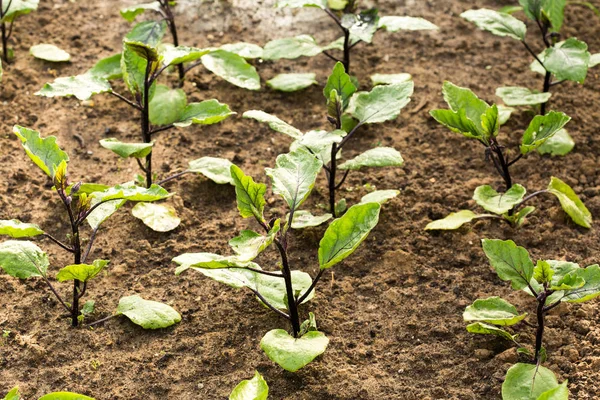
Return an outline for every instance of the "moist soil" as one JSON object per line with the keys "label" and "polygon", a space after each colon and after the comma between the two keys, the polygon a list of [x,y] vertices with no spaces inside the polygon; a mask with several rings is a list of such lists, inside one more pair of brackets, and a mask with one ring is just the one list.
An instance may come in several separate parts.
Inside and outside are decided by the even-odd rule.
{"label": "moist soil", "polygon": [[[513,85],[542,88],[541,77],[527,70],[530,59],[521,44],[480,31],[458,16],[467,8],[497,8],[517,1],[415,0],[366,1],[386,15],[425,16],[440,27],[439,32],[378,33],[373,44],[354,48],[352,70],[367,91],[371,73],[411,73],[416,84],[413,99],[395,122],[365,127],[349,144],[344,156],[351,157],[375,145],[393,146],[402,152],[406,167],[350,173],[343,195],[352,205],[371,188],[401,190],[400,196],[384,206],[379,224],[356,253],[323,277],[314,300],[300,310],[315,312],[320,329],[331,339],[325,354],[297,373],[287,373],[269,360],[259,347],[260,338],[271,328],[288,328],[285,321],[262,307],[249,292],[230,288],[190,271],[176,278],[171,258],[185,252],[229,252],[227,241],[241,230],[258,227],[237,215],[234,189],[189,175],[166,186],[177,194],[169,201],[183,220],[177,230],[162,234],[150,231],[124,207],[101,230],[91,257],[111,260],[107,274],[91,282],[85,298],[97,301],[93,320],[111,315],[121,296],[135,294],[172,305],[182,314],[182,322],[166,330],[146,331],[120,316],[92,329],[71,329],[59,305],[40,280],[21,281],[0,274],[0,329],[11,332],[0,339],[0,394],[19,384],[26,400],[54,391],[69,390],[99,399],[224,399],[239,381],[250,378],[256,369],[268,380],[272,399],[498,399],[506,369],[517,360],[515,349],[497,338],[467,334],[461,313],[475,298],[499,295],[513,302],[520,310],[534,313],[532,299],[499,280],[487,262],[479,244],[482,238],[512,239],[537,258],[569,260],[588,266],[599,261],[600,236],[596,227],[587,230],[572,224],[552,197],[535,200],[537,210],[519,231],[494,221],[481,221],[454,232],[427,233],[425,224],[460,209],[478,209],[470,197],[477,185],[488,184],[500,188],[502,183],[476,143],[451,132],[434,122],[427,111],[444,106],[440,88],[445,79],[470,88],[491,103],[496,87]],[[0,93],[0,219],[14,218],[36,223],[59,238],[67,234],[65,215],[47,177],[31,164],[11,130],[15,123],[58,137],[59,144],[69,152],[71,180],[115,184],[130,180],[138,168],[133,160],[121,160],[97,144],[99,139],[111,137],[138,142],[139,128],[129,108],[114,97],[102,94],[86,104],[73,99],[48,99],[32,95],[48,80],[85,71],[98,59],[118,52],[130,25],[118,15],[118,9],[134,1],[42,0],[38,11],[18,20],[14,30],[15,63],[6,66]],[[217,125],[173,130],[160,134],[154,152],[155,168],[162,177],[185,168],[188,160],[204,156],[228,157],[259,181],[267,182],[264,172],[290,144],[290,139],[240,115],[246,110],[259,109],[279,116],[302,130],[328,129],[322,89],[333,62],[324,56],[288,61],[254,63],[264,81],[284,72],[316,72],[320,85],[287,95],[264,88],[254,93],[233,86],[200,68],[194,69],[184,87],[190,101],[217,98],[239,114]],[[181,43],[205,48],[242,40],[263,45],[269,40],[310,32],[323,44],[340,36],[336,26],[318,10],[274,10],[272,1],[181,1],[176,9]],[[598,71],[592,72],[583,86],[569,83],[556,88],[550,107],[573,117],[568,129],[578,145],[567,157],[531,155],[514,166],[514,179],[532,192],[546,187],[552,175],[570,183],[594,215],[600,215]],[[579,400],[600,398],[600,315],[596,301],[580,305],[565,304],[549,313],[545,341],[549,356],[547,364],[562,380],[568,379],[572,397]],[[290,264],[313,275],[318,271],[317,250],[323,227],[293,232]],[[599,21],[585,7],[570,6],[562,33],[587,41],[592,52],[600,51]],[[48,64],[28,56],[29,46],[42,42],[55,44],[73,54],[70,64]],[[503,140],[514,149],[532,114],[520,109],[502,129]],[[72,262],[58,247],[47,241],[39,244],[49,253],[53,272]],[[323,176],[306,206],[314,211],[327,200]],[[285,215],[282,201],[268,191],[268,217]],[[265,268],[276,268],[276,254],[271,251],[257,260]],[[533,327],[518,327],[521,342],[534,343]],[[530,24],[530,41],[539,50],[535,27]],[[66,296],[70,285],[57,284]],[[164,82],[175,83],[173,73]]]}

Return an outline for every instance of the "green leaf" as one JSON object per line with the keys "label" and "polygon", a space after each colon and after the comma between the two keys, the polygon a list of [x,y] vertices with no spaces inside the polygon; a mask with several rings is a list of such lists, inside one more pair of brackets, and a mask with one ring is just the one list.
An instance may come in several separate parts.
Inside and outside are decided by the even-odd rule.
{"label": "green leaf", "polygon": [[412,80],[411,74],[405,73],[398,74],[373,74],[370,78],[373,86],[380,85],[384,85],[404,83]]}
{"label": "green leaf", "polygon": [[318,45],[313,37],[308,35],[300,35],[292,38],[277,39],[269,42],[264,46],[263,55],[263,59],[267,60],[290,59],[295,59],[303,56],[312,57],[322,53],[322,48]]}
{"label": "green leaf", "polygon": [[[294,151],[299,148],[305,148],[307,149],[324,164],[328,164],[331,160],[331,154],[332,144],[341,142],[344,136],[346,136],[346,132],[342,130],[336,130],[331,132],[323,131],[310,131],[290,145],[290,151]],[[338,159],[340,155],[340,152],[338,152]]]}
{"label": "green leaf", "polygon": [[555,75],[558,80],[568,80],[583,83],[585,80],[591,55],[588,51],[588,47],[586,43],[575,38],[570,38],[565,41],[557,44],[547,49],[541,61],[544,63],[544,67]]}
{"label": "green leaf", "polygon": [[461,210],[455,213],[452,213],[440,220],[436,220],[429,223],[425,228],[425,230],[454,230],[460,228],[463,224],[468,223],[475,219],[485,217],[489,215],[478,215],[469,210]]}
{"label": "green leaf", "polygon": [[410,101],[410,97],[413,93],[414,87],[414,83],[412,81],[403,83],[373,87],[372,92],[356,94],[353,100],[355,107],[350,114],[364,124],[384,122],[390,120],[396,119],[400,113],[400,110],[406,106]]}
{"label": "green leaf", "polygon": [[486,30],[498,36],[505,37],[505,36],[522,41],[525,39],[527,29],[524,23],[509,14],[497,12],[497,11],[486,9],[481,9],[477,10],[469,10],[459,15],[463,18],[473,23],[481,29]]}
{"label": "green leaf", "polygon": [[153,10],[151,11],[161,12],[161,7],[159,1],[155,1],[150,3],[138,4],[123,8],[119,11],[122,17],[129,22],[133,22],[137,16],[143,13],[147,10]]}
{"label": "green leaf", "polygon": [[277,132],[285,134],[295,139],[300,139],[303,135],[301,131],[283,121],[277,117],[259,110],[252,110],[244,112],[243,118],[247,118],[254,119],[260,122],[267,123],[271,129]]}
{"label": "green leaf", "polygon": [[121,58],[123,54],[119,53],[114,55],[100,60],[91,68],[85,74],[101,79],[106,80],[111,80],[118,79],[122,78],[123,74],[121,68]]}
{"label": "green leaf", "polygon": [[567,386],[569,381],[565,380],[564,382],[557,387],[549,390],[545,392],[540,395],[537,400],[568,400],[569,395],[569,391]]}
{"label": "green leaf", "polygon": [[94,312],[95,306],[95,301],[91,300],[89,300],[85,302],[81,309],[80,313],[82,316],[86,316],[91,314]]}
{"label": "green leaf", "polygon": [[70,392],[55,392],[53,393],[47,394],[39,398],[38,400],[95,400],[91,397],[87,396],[76,393]]}
{"label": "green leaf", "polygon": [[30,54],[36,58],[47,61],[52,62],[66,62],[70,60],[70,54],[54,45],[48,44],[38,44],[30,47]]}
{"label": "green leaf", "polygon": [[26,279],[30,277],[37,277],[46,276],[47,269],[49,265],[48,257],[38,246],[31,242],[27,241],[18,241],[11,240],[0,243],[0,266],[8,275],[21,279]]}
{"label": "green leaf", "polygon": [[244,380],[237,385],[231,393],[228,400],[267,400],[269,391],[267,383],[259,372],[255,371],[254,377],[250,380]]}
{"label": "green leaf", "polygon": [[[303,210],[295,210],[294,217],[291,225],[292,229],[302,229],[310,227],[315,227],[320,225],[326,222],[332,218],[332,214],[327,213],[319,216],[312,215],[309,211]],[[286,215],[286,219],[288,218]]]}
{"label": "green leaf", "polygon": [[368,203],[356,205],[350,208],[342,217],[335,220],[329,226],[320,242],[318,252],[320,268],[327,269],[340,262],[353,253],[357,248],[367,237],[372,229],[377,225],[381,206],[377,203]]}
{"label": "green leaf", "polygon": [[466,321],[475,321],[504,326],[511,326],[523,320],[528,315],[525,313],[520,315],[515,307],[507,301],[497,296],[484,299],[478,299],[471,305],[466,308],[463,314],[463,319]]}
{"label": "green leaf", "polygon": [[533,278],[540,284],[551,283],[554,272],[552,269],[550,264],[546,261],[538,260],[533,272]]}
{"label": "green leaf", "polygon": [[413,17],[405,16],[384,16],[379,19],[378,28],[385,28],[389,32],[396,32],[402,30],[408,30],[412,31],[419,30],[439,30],[439,28],[434,24],[422,18]]}
{"label": "green leaf", "polygon": [[233,164],[227,159],[211,157],[204,157],[190,161],[189,164],[188,171],[195,173],[199,173],[218,184],[234,184],[233,180],[231,176],[230,169]]}
{"label": "green leaf", "polygon": [[479,136],[486,142],[490,136],[497,136],[497,131],[492,131],[484,129],[484,116],[489,112],[490,106],[484,101],[478,98],[471,90],[454,85],[450,82],[446,81],[443,85],[443,92],[444,98],[452,111],[459,114],[462,118],[466,117],[475,127],[477,134],[473,135],[476,137]]}
{"label": "green leaf", "polygon": [[279,155],[276,160],[276,165],[274,169],[266,168],[266,175],[272,179],[273,185],[273,192],[282,196],[291,210],[297,210],[306,199],[314,186],[317,177],[322,167],[322,163],[305,149],[301,148],[287,154]]}
{"label": "green leaf", "polygon": [[467,117],[465,108],[455,112],[451,110],[446,110],[440,109],[438,110],[431,110],[430,115],[439,123],[445,126],[454,132],[462,134],[466,137],[476,139],[486,144],[489,138],[481,133],[482,128],[476,126],[474,122]]}
{"label": "green leaf", "polygon": [[20,400],[19,386],[15,387],[7,393],[3,400]]}
{"label": "green leaf", "polygon": [[378,28],[379,20],[378,12],[376,8],[373,8],[357,14],[347,13],[342,15],[341,21],[341,25],[350,32],[351,36],[359,39],[370,44],[374,35]]}
{"label": "green leaf", "polygon": [[271,360],[289,372],[295,372],[302,368],[312,361],[326,350],[329,340],[323,333],[316,331],[312,331],[299,338],[295,338],[291,336],[283,329],[276,329],[268,332],[261,340],[260,345],[263,350]]}
{"label": "green leaf", "polygon": [[215,50],[201,57],[203,65],[210,71],[232,84],[239,87],[250,90],[260,90],[260,78],[254,66],[247,63],[245,59],[236,54],[221,50]]}
{"label": "green leaf", "polygon": [[262,58],[263,54],[263,48],[255,44],[243,42],[239,42],[231,44],[225,44],[219,48],[228,52],[236,54],[246,59],[253,59]]}
{"label": "green leaf", "polygon": [[92,265],[88,264],[77,264],[69,265],[61,269],[57,274],[56,279],[61,282],[72,280],[78,280],[84,282],[92,279],[98,275],[105,267],[109,262],[108,260],[94,260]]}
{"label": "green leaf", "polygon": [[[357,89],[350,77],[345,71],[344,65],[340,62],[337,62],[328,79],[323,92],[326,99],[330,116],[336,118],[341,115],[348,106],[350,99]],[[335,91],[337,95],[332,97],[332,91]],[[337,101],[339,95],[340,102]]]}
{"label": "green leaf", "polygon": [[[121,68],[123,75],[123,79],[129,91],[135,96],[139,96],[143,98],[145,82],[145,75],[148,63],[146,59],[140,56],[134,51],[131,48],[124,46],[121,59]],[[155,86],[154,83],[149,90],[149,97],[151,100]]]}
{"label": "green leaf", "polygon": [[548,187],[549,192],[555,195],[558,199],[562,208],[572,219],[575,223],[586,228],[591,228],[592,220],[592,215],[570,186],[561,180],[553,176]]}
{"label": "green leaf", "polygon": [[241,231],[239,236],[232,238],[229,242],[230,247],[234,250],[241,262],[248,262],[253,260],[261,253],[271,245],[280,229],[280,221],[278,218],[266,236],[261,235],[251,230],[245,230]]}
{"label": "green leaf", "polygon": [[400,192],[399,190],[376,190],[362,197],[359,204],[376,203],[383,204],[392,199],[398,196]]}
{"label": "green leaf", "polygon": [[524,224],[526,217],[530,214],[535,211],[535,207],[531,206],[526,207],[520,209],[520,210],[511,216],[507,213],[502,216],[509,221],[512,225],[518,228],[519,228]]}
{"label": "green leaf", "polygon": [[[102,204],[94,209],[88,216],[86,220],[92,229],[97,229],[105,221],[111,216],[122,206],[126,203],[126,200],[121,200],[117,201],[110,201],[106,203]],[[95,200],[92,200],[93,205]]]}
{"label": "green leaf", "polygon": [[519,2],[522,6],[523,10],[527,17],[534,21],[541,20],[542,16],[541,12],[542,10],[542,4],[544,0],[519,0]]}
{"label": "green leaf", "polygon": [[550,290],[557,291],[572,291],[580,288],[584,286],[586,282],[583,278],[576,273],[582,270],[578,270],[578,271],[564,275],[557,283],[550,286]]}
{"label": "green leaf", "polygon": [[187,105],[180,116],[179,121],[173,123],[174,126],[181,127],[187,127],[193,124],[208,125],[214,124],[222,121],[232,115],[236,114],[235,112],[231,111],[228,105],[220,103],[217,99],[213,99],[195,103],[191,103]]}
{"label": "green leaf", "polygon": [[10,1],[5,1],[2,6],[3,10],[3,17],[0,21],[2,23],[9,23],[13,21],[18,17],[22,15],[28,14],[32,11],[36,10],[39,4],[39,0],[14,0]]}
{"label": "green leaf", "polygon": [[94,200],[92,204],[96,201],[121,200],[148,202],[156,201],[165,199],[171,196],[165,189],[153,183],[149,189],[131,184],[123,184],[114,186],[104,191],[94,193]]}
{"label": "green leaf", "polygon": [[600,296],[600,267],[597,265],[592,265],[585,268],[581,268],[574,271],[576,275],[585,281],[584,285],[579,288],[571,290],[567,290],[564,294],[564,296],[561,300],[566,302],[577,303],[588,301]]}
{"label": "green leaf", "polygon": [[57,145],[55,136],[49,136],[42,139],[40,132],[17,125],[13,126],[13,133],[19,138],[26,153],[32,161],[50,177],[54,179],[56,169],[63,161],[68,162],[70,157]]}
{"label": "green leaf", "polygon": [[18,220],[14,219],[12,220],[0,220],[0,235],[7,235],[13,238],[35,237],[39,235],[44,234],[44,231],[35,224],[28,223],[24,223]]}
{"label": "green leaf", "polygon": [[137,295],[121,297],[116,311],[116,315],[124,315],[134,323],[145,329],[156,329],[165,328],[181,321],[181,317],[177,311],[171,307],[163,303],[143,299]]}
{"label": "green leaf", "polygon": [[234,267],[239,268],[251,267],[255,269],[261,269],[257,264],[247,261],[243,261],[237,256],[224,256],[212,253],[185,253],[173,258],[172,261],[180,266],[175,273],[178,275],[189,268],[193,268],[198,270],[203,269],[225,269]]}
{"label": "green leaf", "polygon": [[564,16],[564,11],[567,1],[565,0],[542,0],[542,10],[545,18],[549,20],[551,24],[552,31],[556,32],[560,31],[563,24]]}
{"label": "green leaf", "polygon": [[552,136],[545,141],[541,146],[537,148],[538,153],[543,154],[549,154],[553,156],[563,156],[571,152],[575,145],[574,141],[566,129],[561,129]]}
{"label": "green leaf", "polygon": [[266,203],[264,197],[266,190],[266,185],[261,183],[255,183],[251,176],[246,176],[240,168],[235,165],[231,165],[230,171],[236,190],[237,205],[242,217],[246,218],[254,216],[259,222],[264,222],[263,210]]}
{"label": "green leaf", "polygon": [[502,385],[502,400],[538,400],[542,394],[559,386],[554,374],[552,371],[542,366],[537,366],[533,364],[517,363],[508,370],[504,383]]}
{"label": "green leaf", "polygon": [[473,198],[477,203],[487,211],[497,214],[503,214],[514,208],[518,204],[522,201],[526,193],[526,189],[522,186],[518,184],[514,184],[509,190],[504,193],[499,193],[489,185],[480,186],[475,190]]}
{"label": "green leaf", "polygon": [[173,207],[166,205],[140,202],[135,205],[132,210],[132,215],[141,220],[143,223],[154,231],[159,232],[168,232],[177,228],[181,221]]}
{"label": "green leaf", "polygon": [[550,92],[544,93],[540,93],[534,92],[527,88],[521,87],[500,87],[496,89],[496,96],[500,97],[507,106],[530,106],[545,103],[549,100],[552,95]]}
{"label": "green leaf", "polygon": [[293,92],[301,90],[318,83],[316,80],[316,74],[312,73],[292,73],[290,74],[280,74],[270,80],[266,82],[268,86],[275,90],[286,92]]}
{"label": "green leaf", "polygon": [[522,154],[526,154],[538,148],[559,131],[572,119],[564,113],[552,111],[543,116],[539,115],[534,118],[527,129],[524,133],[520,149]]}
{"label": "green leaf", "polygon": [[166,46],[161,54],[162,58],[163,65],[176,65],[190,62],[195,61],[199,59],[203,56],[215,50],[210,48],[204,49],[197,48],[193,47],[181,46],[173,47],[175,46]]}
{"label": "green leaf", "polygon": [[74,96],[79,100],[87,100],[96,94],[108,92],[112,91],[111,87],[108,81],[105,79],[88,74],[74,76],[57,78],[51,83],[46,83],[35,95],[47,97],[69,97]]}
{"label": "green leaf", "polygon": [[508,332],[502,329],[495,326],[479,322],[474,322],[476,323],[469,324],[466,328],[468,332],[476,334],[488,334],[498,336],[506,339],[510,341],[514,341],[516,337],[512,335]]}
{"label": "green leaf", "polygon": [[532,279],[534,267],[532,262],[526,249],[517,245],[511,240],[504,241],[500,240],[484,239],[482,241],[484,251],[492,266],[502,281],[511,281],[513,289],[518,290],[525,288]]}
{"label": "green leaf", "polygon": [[139,56],[146,60],[154,62],[159,60],[158,47],[166,31],[167,27],[166,21],[162,20],[160,21],[147,21],[137,24],[125,37],[123,41],[124,46],[134,52]]}
{"label": "green leaf", "polygon": [[509,107],[501,105],[497,105],[498,111],[498,117],[499,123],[500,125],[504,125],[509,120],[511,115],[515,110],[514,108]]}
{"label": "green leaf", "polygon": [[310,7],[315,7],[324,9],[327,8],[327,0],[279,0],[276,5],[279,8],[287,7],[291,8]]}
{"label": "green leaf", "polygon": [[157,85],[152,99],[149,104],[149,116],[150,122],[154,125],[167,125],[181,121],[187,104],[187,98],[185,92],[181,89],[171,89],[164,85]]}
{"label": "green leaf", "polygon": [[121,157],[126,158],[132,157],[137,158],[143,158],[151,153],[154,142],[148,143],[127,143],[121,142],[115,138],[110,138],[106,139],[99,140],[101,146],[112,151]]}
{"label": "green leaf", "polygon": [[404,161],[400,153],[396,150],[390,147],[377,147],[366,151],[353,159],[345,162],[337,167],[342,170],[358,170],[364,167],[398,167],[403,166]]}
{"label": "green leaf", "polygon": [[523,7],[519,6],[516,6],[508,5],[499,9],[498,12],[509,14],[513,14],[515,13],[523,10]]}
{"label": "green leaf", "polygon": [[596,54],[592,54],[590,57],[588,68],[592,68],[598,65],[600,65],[600,53],[594,53]]}

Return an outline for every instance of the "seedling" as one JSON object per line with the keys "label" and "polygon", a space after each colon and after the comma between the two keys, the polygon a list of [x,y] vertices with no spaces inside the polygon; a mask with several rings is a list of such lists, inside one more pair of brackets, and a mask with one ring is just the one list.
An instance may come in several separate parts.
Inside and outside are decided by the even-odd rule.
{"label": "seedling", "polygon": [[[7,65],[13,57],[13,50],[8,47],[8,43],[13,31],[13,25],[15,21],[19,16],[27,14],[37,9],[39,0],[0,0],[0,28],[2,44],[2,58]],[[1,65],[0,67],[0,76],[1,74]]]}
{"label": "seedling", "polygon": [[[235,184],[238,209],[243,218],[253,217],[264,231],[263,235],[251,230],[245,230],[229,242],[236,255],[226,256],[209,253],[185,253],[172,260],[180,266],[175,270],[178,275],[189,269],[194,269],[206,276],[235,288],[247,288],[255,294],[261,303],[289,322],[291,326],[291,335],[284,329],[270,330],[261,341],[261,347],[272,360],[288,371],[295,372],[324,352],[328,344],[328,338],[317,330],[314,314],[309,313],[309,319],[301,323],[299,306],[313,298],[315,288],[325,271],[352,254],[377,224],[381,207],[379,203],[367,203],[352,206],[344,216],[332,222],[320,242],[318,253],[319,271],[314,278],[302,271],[292,270],[289,257],[289,235],[297,210],[308,197],[323,163],[306,150],[301,148],[289,153],[277,156],[275,169],[267,168],[266,173],[272,180],[274,193],[282,196],[289,208],[289,213],[283,223],[280,218],[267,220],[264,215],[266,185],[256,182],[235,165],[231,166],[231,174]],[[278,249],[280,260],[280,271],[264,270],[252,260],[273,244]]]}
{"label": "seedling", "polygon": [[269,388],[267,383],[261,374],[256,370],[253,379],[243,381],[238,384],[231,393],[228,400],[267,400],[269,391]]}
{"label": "seedling", "polygon": [[[94,400],[93,398],[81,394],[70,392],[52,392],[54,393],[47,394],[39,398],[38,400]],[[21,396],[18,385],[12,389],[4,398],[4,400],[20,400]]]}
{"label": "seedling", "polygon": [[524,205],[530,200],[542,194],[552,194],[557,197],[564,211],[578,225],[590,229],[592,222],[592,215],[570,186],[556,177],[552,177],[547,189],[537,191],[526,196],[526,190],[524,186],[514,183],[511,174],[510,168],[525,156],[541,146],[558,132],[570,121],[570,117],[562,113],[552,111],[545,115],[535,116],[523,135],[519,153],[515,155],[498,141],[500,125],[498,108],[495,104],[491,106],[479,98],[471,90],[456,86],[449,82],[445,82],[443,88],[444,98],[450,108],[449,110],[434,110],[430,112],[434,119],[451,130],[481,143],[485,149],[485,155],[504,182],[504,190],[500,192],[488,185],[480,186],[476,189],[473,198],[478,204],[491,214],[476,214],[468,209],[451,214],[444,219],[431,222],[425,229],[434,230],[448,230],[457,229],[464,224],[476,219],[489,218],[502,220],[514,227],[519,227],[524,223],[526,216],[534,211],[536,207]]}
{"label": "seedling", "polygon": [[[390,32],[397,32],[401,30],[437,30],[438,27],[425,19],[405,16],[386,16],[380,17],[376,8],[358,12],[359,0],[344,0],[340,1],[322,0],[278,0],[277,7],[281,8],[286,7],[291,8],[312,7],[321,9],[332,19],[342,32],[343,36],[326,46],[320,47],[312,36],[302,35],[292,38],[274,40],[265,45],[263,59],[275,60],[283,58],[292,59],[302,56],[307,56],[311,57],[322,53],[334,61],[343,63],[345,71],[350,73],[351,57],[351,50],[362,42],[371,43],[376,32],[382,28]],[[331,50],[340,50],[343,54],[341,59],[331,54]]]}
{"label": "seedling", "polygon": [[[53,188],[64,207],[70,229],[65,241],[58,239],[35,224],[22,222],[14,219],[0,221],[0,235],[7,235],[15,239],[38,237],[51,240],[62,249],[73,256],[73,263],[64,267],[57,273],[56,278],[59,282],[73,281],[73,286],[70,303],[56,290],[50,279],[48,268],[50,264],[47,254],[32,241],[10,240],[0,243],[0,266],[7,274],[20,279],[39,277],[43,280],[62,306],[69,314],[73,328],[78,326],[81,320],[80,316],[90,314],[93,303],[88,302],[82,308],[81,300],[86,292],[89,281],[102,273],[109,261],[100,259],[87,263],[96,237],[102,223],[127,201],[139,201],[150,202],[169,198],[169,193],[158,185],[153,185],[147,189],[131,185],[118,185],[113,187],[77,182],[71,186],[67,170],[69,157],[56,143],[56,137],[52,136],[42,138],[39,132],[16,125],[12,131],[22,142],[23,147],[30,158],[54,183]],[[86,242],[82,236],[83,225],[86,220],[92,230]]]}
{"label": "seedling", "polygon": [[[563,303],[582,303],[600,296],[600,268],[597,264],[582,268],[577,264],[565,261],[545,260],[538,260],[535,266],[526,249],[518,246],[512,241],[483,239],[483,249],[492,266],[501,280],[510,282],[513,290],[522,290],[534,298],[536,302],[536,338],[533,352],[517,341],[517,337],[503,328],[524,322],[527,314],[518,312],[516,307],[499,296],[476,300],[472,305],[467,307],[463,315],[465,321],[469,322],[467,329],[471,333],[495,335],[511,341],[517,346],[518,353],[531,358],[534,365],[518,364],[510,369],[503,387],[503,400],[513,400],[526,398],[537,399],[547,399],[555,397],[539,397],[542,393],[559,386],[551,371],[540,366],[546,360],[546,351],[543,344],[545,317],[551,310]],[[531,393],[537,393],[528,397],[517,397],[515,388],[521,386],[529,387]],[[544,383],[535,383],[537,379],[545,382],[545,378],[534,378],[536,372],[543,375],[552,375],[550,388]],[[563,389],[568,392],[565,381]]]}
{"label": "seedling", "polygon": [[[289,136],[295,139],[290,148],[291,150],[303,148],[315,155],[323,165],[328,182],[329,202],[329,211],[334,218],[345,210],[345,199],[336,202],[336,191],[341,188],[351,170],[357,171],[364,167],[398,167],[404,165],[404,160],[398,151],[390,147],[374,147],[346,162],[340,163],[341,150],[365,125],[380,123],[396,119],[402,110],[409,102],[414,89],[413,81],[377,86],[370,92],[358,92],[351,78],[345,71],[342,63],[338,62],[328,80],[323,92],[327,102],[327,120],[333,127],[334,131],[311,131],[304,134],[299,130],[274,116],[257,110],[245,112],[242,116],[268,123],[271,129]],[[345,171],[342,177],[338,178],[339,170]]]}

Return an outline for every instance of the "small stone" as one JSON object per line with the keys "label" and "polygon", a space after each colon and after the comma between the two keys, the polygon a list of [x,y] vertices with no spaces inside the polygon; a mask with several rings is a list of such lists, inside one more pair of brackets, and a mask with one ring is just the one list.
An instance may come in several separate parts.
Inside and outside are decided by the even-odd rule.
{"label": "small stone", "polygon": [[496,360],[503,363],[508,363],[513,364],[517,362],[518,360],[518,355],[516,351],[512,348],[511,348],[499,354],[495,357],[495,361]]}
{"label": "small stone", "polygon": [[476,349],[474,353],[476,358],[480,359],[478,360],[483,360],[488,359],[493,357],[494,353],[493,351],[485,349]]}

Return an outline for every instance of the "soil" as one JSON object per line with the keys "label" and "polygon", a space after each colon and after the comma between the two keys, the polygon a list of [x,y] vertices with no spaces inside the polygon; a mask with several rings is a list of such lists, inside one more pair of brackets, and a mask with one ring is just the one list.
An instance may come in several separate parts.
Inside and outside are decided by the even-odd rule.
{"label": "soil", "polygon": [[[182,314],[182,322],[171,328],[147,332],[124,318],[115,318],[91,330],[70,328],[59,306],[40,280],[21,281],[0,274],[0,329],[11,332],[0,340],[0,394],[19,384],[26,400],[54,391],[69,390],[99,399],[224,399],[239,381],[250,378],[256,369],[268,380],[272,399],[498,399],[505,370],[518,359],[515,350],[497,338],[468,334],[461,316],[465,307],[478,297],[496,295],[507,298],[524,311],[534,313],[532,299],[499,280],[487,262],[479,244],[482,238],[511,239],[530,250],[533,258],[574,260],[584,266],[598,262],[600,235],[595,227],[587,231],[574,225],[551,197],[535,201],[538,209],[520,231],[485,220],[455,232],[429,233],[422,229],[430,221],[462,208],[477,209],[470,196],[478,184],[502,185],[477,145],[439,126],[427,112],[444,106],[440,88],[445,79],[470,88],[491,103],[497,86],[541,87],[541,78],[528,71],[529,56],[517,42],[480,31],[458,16],[466,8],[497,8],[517,1],[417,0],[366,1],[380,8],[382,15],[424,16],[442,28],[437,32],[378,33],[373,44],[356,47],[351,68],[367,90],[370,73],[412,73],[416,86],[414,97],[397,121],[365,128],[344,153],[349,157],[379,143],[400,149],[407,163],[403,169],[379,169],[350,174],[344,195],[351,205],[367,193],[366,184],[382,189],[401,189],[401,195],[383,207],[381,222],[357,252],[324,277],[313,300],[301,312],[314,311],[320,328],[331,339],[326,354],[295,374],[287,373],[271,362],[259,348],[260,338],[270,329],[287,327],[285,322],[259,305],[251,293],[223,286],[191,271],[175,278],[172,258],[180,253],[202,251],[228,254],[228,239],[254,224],[237,216],[234,189],[192,176],[167,184],[177,195],[170,200],[184,222],[175,231],[164,234],[151,232],[124,207],[101,230],[92,257],[112,260],[107,274],[91,283],[86,298],[96,300],[95,320],[111,314],[122,295],[136,294],[172,305]],[[60,238],[67,234],[64,215],[46,177],[31,164],[10,129],[17,123],[56,137],[70,155],[71,180],[114,184],[130,180],[138,168],[133,160],[120,160],[97,144],[105,136],[136,142],[139,130],[129,109],[112,96],[97,95],[89,105],[73,99],[50,99],[32,96],[43,84],[57,76],[74,75],[92,66],[97,59],[118,52],[130,25],[119,17],[118,9],[135,1],[42,0],[38,11],[16,21],[14,36],[16,63],[6,66],[0,93],[0,219],[14,218],[36,223]],[[258,93],[236,88],[198,67],[183,87],[191,100],[218,98],[240,114],[220,124],[164,132],[154,150],[155,168],[163,175],[185,168],[188,160],[207,155],[229,158],[258,180],[267,182],[263,168],[273,165],[277,155],[287,151],[290,139],[240,115],[248,109],[260,109],[274,114],[303,130],[327,128],[321,88],[333,64],[326,56],[288,61],[255,63],[264,81],[282,72],[316,72],[320,85],[294,94],[281,94],[264,88]],[[239,0],[213,2],[181,1],[176,11],[182,44],[206,47],[243,40],[263,45],[270,39],[312,32],[321,44],[338,37],[337,27],[316,10],[274,10],[272,1]],[[533,154],[516,165],[514,179],[533,191],[545,188],[552,174],[570,183],[594,215],[600,215],[600,149],[599,70],[592,71],[584,85],[567,84],[557,87],[550,106],[573,117],[569,130],[577,144],[573,153],[561,159]],[[600,316],[596,302],[558,307],[549,315],[546,342],[549,368],[568,381],[573,399],[600,399]],[[587,41],[592,52],[600,51],[599,21],[585,7],[570,6],[562,33]],[[293,233],[291,264],[314,275],[318,269],[316,250],[324,227]],[[29,46],[42,42],[53,43],[73,54],[71,63],[56,65],[33,59],[28,53]],[[502,130],[506,143],[514,147],[532,115],[521,109]],[[43,241],[54,270],[71,262],[53,243]],[[307,206],[314,209],[327,198],[322,177]],[[269,217],[285,213],[281,201],[269,193]],[[274,269],[277,255],[269,252],[257,261],[265,267]],[[521,342],[534,343],[533,328],[519,328]],[[69,285],[58,285],[65,294]]]}

